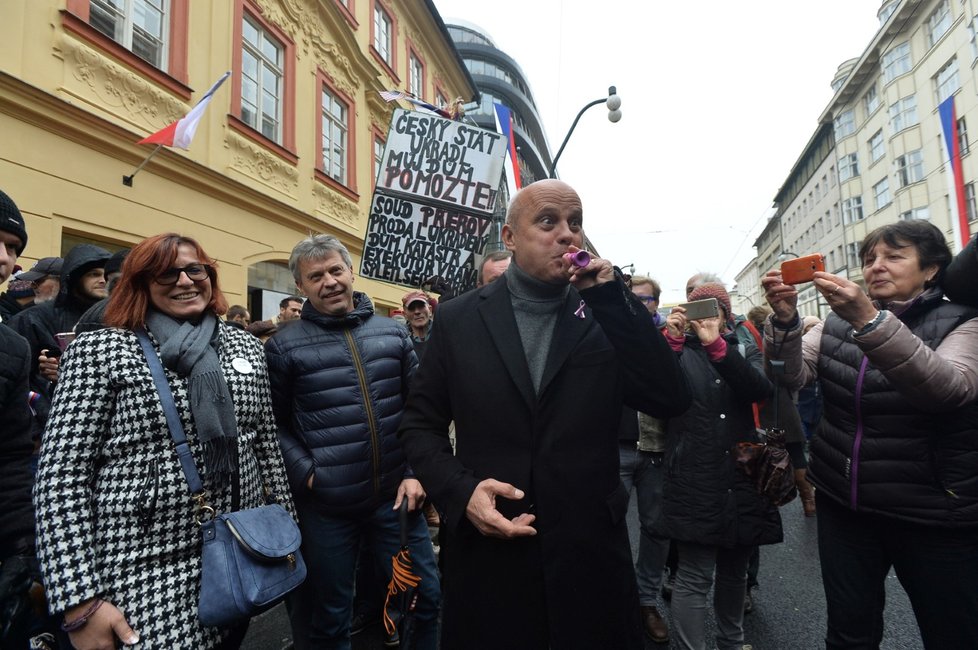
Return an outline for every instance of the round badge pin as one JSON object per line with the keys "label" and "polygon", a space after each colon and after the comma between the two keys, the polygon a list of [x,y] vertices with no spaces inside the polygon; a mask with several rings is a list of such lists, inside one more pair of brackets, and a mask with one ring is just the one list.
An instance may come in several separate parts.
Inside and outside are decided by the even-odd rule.
{"label": "round badge pin", "polygon": [[251,363],[246,359],[242,358],[234,358],[231,363],[232,367],[237,371],[242,374],[249,374],[253,371],[253,367]]}

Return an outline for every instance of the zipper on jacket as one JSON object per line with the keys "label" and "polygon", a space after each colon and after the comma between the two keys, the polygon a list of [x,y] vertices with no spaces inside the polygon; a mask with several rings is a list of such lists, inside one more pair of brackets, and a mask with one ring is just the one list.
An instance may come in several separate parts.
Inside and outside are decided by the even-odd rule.
{"label": "zipper on jacket", "polygon": [[373,452],[372,456],[373,472],[372,480],[375,494],[380,493],[380,459],[379,438],[376,423],[364,370],[357,346],[350,330],[346,329],[344,333],[349,346],[360,386],[364,406],[367,416],[367,422],[370,433]]}
{"label": "zipper on jacket", "polygon": [[868,358],[864,355],[860,365],[856,383],[855,398],[856,430],[850,462],[851,469],[848,473],[850,480],[850,508],[856,511],[858,500],[858,476],[861,444],[863,436],[864,426],[861,410],[861,398],[865,376],[868,365]]}

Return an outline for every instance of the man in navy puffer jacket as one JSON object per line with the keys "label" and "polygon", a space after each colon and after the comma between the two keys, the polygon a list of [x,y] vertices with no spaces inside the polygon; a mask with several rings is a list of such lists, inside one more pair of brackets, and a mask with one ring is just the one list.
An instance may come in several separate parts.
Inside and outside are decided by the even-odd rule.
{"label": "man in navy puffer jacket", "polygon": [[375,314],[368,296],[353,290],[352,258],[337,238],[318,234],[305,239],[295,246],[288,262],[298,287],[307,298],[299,321],[275,334],[266,344],[274,408],[282,448],[303,534],[303,554],[310,572],[304,594],[292,600],[291,615],[295,647],[349,649],[356,560],[362,537],[390,579],[392,557],[400,547],[398,508],[404,499],[409,503],[408,535],[414,571],[423,578],[415,616],[417,649],[436,648],[440,591],[434,554],[424,518],[418,515],[426,493],[410,471],[396,434],[417,359],[406,329],[392,319]]}

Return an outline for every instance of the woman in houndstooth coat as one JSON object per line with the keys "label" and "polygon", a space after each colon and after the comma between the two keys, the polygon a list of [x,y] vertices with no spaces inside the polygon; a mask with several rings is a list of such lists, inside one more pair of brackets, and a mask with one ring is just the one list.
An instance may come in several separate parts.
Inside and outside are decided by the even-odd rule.
{"label": "woman in houndstooth coat", "polygon": [[294,513],[274,425],[264,353],[256,337],[223,324],[218,317],[228,306],[219,288],[214,263],[194,240],[171,234],[150,238],[135,247],[123,265],[123,274],[105,312],[109,328],[79,336],[64,354],[54,405],[44,437],[35,495],[39,554],[51,613],[62,615],[73,645],[80,650],[116,647],[118,641],[141,648],[237,648],[247,626],[232,630],[202,627],[197,620],[201,541],[195,510],[145,357],[133,330],[145,326],[162,360],[181,420],[212,504],[219,513],[263,505],[266,491]]}

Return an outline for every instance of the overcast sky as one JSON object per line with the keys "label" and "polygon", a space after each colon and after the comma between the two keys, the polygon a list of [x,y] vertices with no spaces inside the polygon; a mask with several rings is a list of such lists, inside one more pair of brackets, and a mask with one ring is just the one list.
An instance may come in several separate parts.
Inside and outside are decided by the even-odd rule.
{"label": "overcast sky", "polygon": [[831,81],[841,62],[860,56],[878,29],[879,0],[779,0],[675,2],[642,2],[571,0],[434,0],[445,22],[458,17],[486,29],[498,47],[516,60],[528,78],[554,155],[578,111],[589,101],[606,96],[608,86],[615,85],[622,100],[623,119],[610,124],[604,106],[594,106],[583,116],[558,163],[558,174],[581,193],[586,231],[603,257],[661,281],[664,304],[684,299],[685,279],[699,270],[718,272],[731,288],[739,271],[754,257],[752,244],[770,213],[773,198],[817,126],[817,119],[832,98]]}

